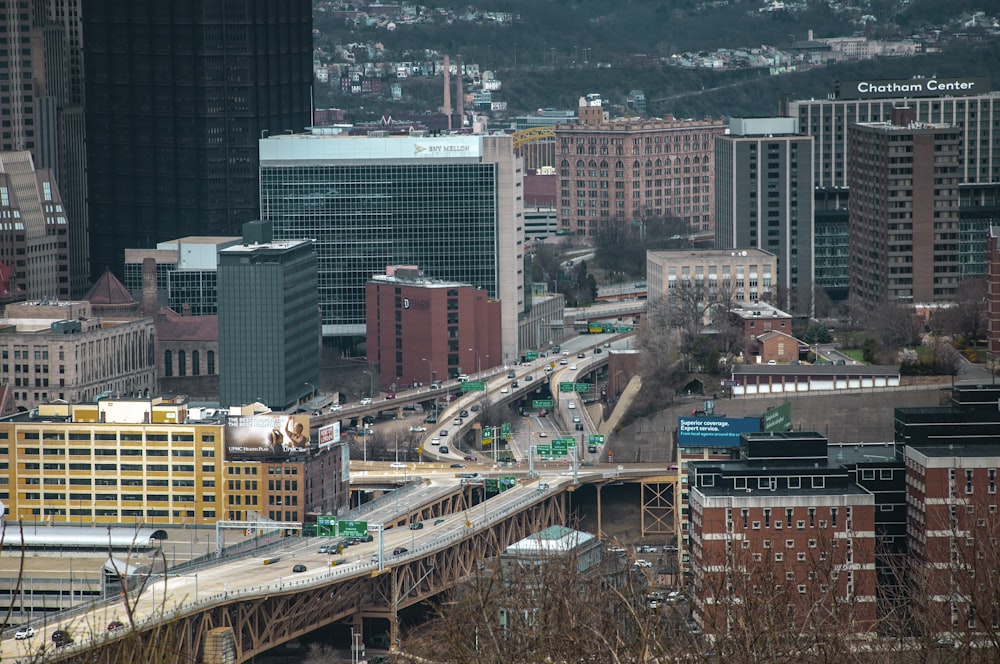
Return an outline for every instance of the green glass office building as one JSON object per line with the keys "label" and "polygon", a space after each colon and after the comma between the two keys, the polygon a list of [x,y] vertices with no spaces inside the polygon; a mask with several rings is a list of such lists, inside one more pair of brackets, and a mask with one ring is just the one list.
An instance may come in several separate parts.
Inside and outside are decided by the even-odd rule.
{"label": "green glass office building", "polygon": [[260,140],[261,219],[273,222],[275,239],[307,238],[314,242],[318,266],[318,289],[324,337],[364,336],[365,332],[365,284],[374,274],[382,274],[389,265],[416,265],[430,277],[471,284],[486,290],[491,298],[501,300],[504,355],[517,357],[517,319],[523,308],[523,229],[520,164],[513,154],[513,140],[507,135],[403,136],[350,136],[310,134],[277,136]]}
{"label": "green glass office building", "polygon": [[238,405],[260,400],[274,409],[283,409],[310,395],[319,383],[320,324],[317,296],[317,264],[311,241],[305,240],[259,242],[244,240],[244,244],[219,251],[218,277],[219,352],[220,356],[220,402],[225,405]]}

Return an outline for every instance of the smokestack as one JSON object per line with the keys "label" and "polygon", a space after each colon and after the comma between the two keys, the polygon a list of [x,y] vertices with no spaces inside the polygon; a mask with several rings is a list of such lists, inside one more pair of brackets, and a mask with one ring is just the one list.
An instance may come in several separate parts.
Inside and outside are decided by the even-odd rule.
{"label": "smokestack", "polygon": [[464,128],[464,98],[463,85],[462,62],[460,56],[457,61],[456,93],[457,97],[457,112],[459,119],[460,125],[459,129]]}
{"label": "smokestack", "polygon": [[452,129],[451,106],[450,91],[450,67],[449,56],[445,55],[443,60],[444,66],[444,112],[447,117],[447,125],[449,130]]}
{"label": "smokestack", "polygon": [[147,256],[142,262],[142,310],[144,315],[149,316],[155,315],[158,309],[158,301],[155,259]]}

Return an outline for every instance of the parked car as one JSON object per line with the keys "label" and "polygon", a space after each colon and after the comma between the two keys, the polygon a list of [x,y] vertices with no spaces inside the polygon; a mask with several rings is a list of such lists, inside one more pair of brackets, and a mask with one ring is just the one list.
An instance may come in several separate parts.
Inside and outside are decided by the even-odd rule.
{"label": "parked car", "polygon": [[360,399],[360,404],[363,406],[369,405],[372,403],[372,399],[368,397],[367,397]]}
{"label": "parked car", "polygon": [[22,640],[30,638],[35,635],[35,630],[30,626],[22,626],[16,631],[15,636],[15,640]]}
{"label": "parked car", "polygon": [[301,564],[297,564],[293,566],[292,571],[294,573],[301,573],[306,571],[307,569],[305,565]]}

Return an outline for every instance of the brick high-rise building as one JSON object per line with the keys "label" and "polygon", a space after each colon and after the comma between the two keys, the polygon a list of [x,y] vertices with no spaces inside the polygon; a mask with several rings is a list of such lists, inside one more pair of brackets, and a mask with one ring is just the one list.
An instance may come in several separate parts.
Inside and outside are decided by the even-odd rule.
{"label": "brick high-rise building", "polygon": [[83,0],[83,47],[85,59],[88,203],[90,208],[91,271],[96,277],[108,267],[121,277],[125,248],[154,247],[157,242],[190,235],[237,235],[241,224],[259,218],[258,142],[263,134],[299,131],[311,124],[312,60],[312,6],[308,0],[194,0],[190,2],[113,2],[109,0]]}
{"label": "brick high-rise building", "polygon": [[849,127],[850,237],[850,292],[868,307],[873,308],[887,302],[898,302],[910,305],[949,301],[956,295],[960,280],[959,251],[958,191],[960,164],[960,131],[951,125],[918,123],[911,108],[896,108],[889,122],[856,124]]}
{"label": "brick high-rise building", "polygon": [[987,247],[987,331],[988,353],[995,358],[1000,358],[1000,237],[998,237],[998,229],[991,227],[986,239]]}
{"label": "brick high-rise building", "polygon": [[594,113],[594,107],[581,105],[579,121],[556,126],[556,166],[559,178],[558,213],[560,230],[575,235],[594,237],[603,224],[610,222],[672,217],[683,220],[693,235],[712,232],[714,218],[713,171],[714,137],[725,133],[727,127],[722,119],[681,120],[668,116],[662,119],[607,119],[606,113]]}

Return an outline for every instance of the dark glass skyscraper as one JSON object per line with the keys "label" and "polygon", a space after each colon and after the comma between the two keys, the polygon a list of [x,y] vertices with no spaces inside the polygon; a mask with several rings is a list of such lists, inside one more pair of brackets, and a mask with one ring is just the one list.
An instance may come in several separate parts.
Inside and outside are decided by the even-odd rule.
{"label": "dark glass skyscraper", "polygon": [[312,10],[310,0],[83,0],[87,148],[92,276],[109,267],[121,275],[125,247],[152,247],[158,241],[190,235],[239,235],[240,224],[258,218],[258,140],[263,134],[302,130],[311,123]]}

